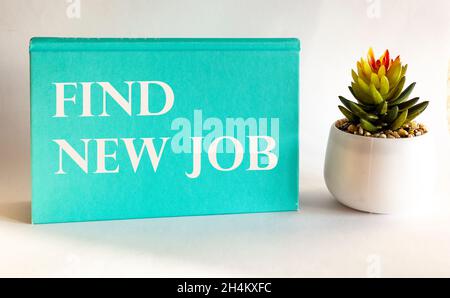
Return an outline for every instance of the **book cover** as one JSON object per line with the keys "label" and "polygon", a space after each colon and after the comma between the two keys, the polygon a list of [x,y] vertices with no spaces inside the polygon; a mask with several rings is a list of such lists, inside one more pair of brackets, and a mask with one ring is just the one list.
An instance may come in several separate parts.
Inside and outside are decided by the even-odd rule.
{"label": "book cover", "polygon": [[89,39],[67,38],[33,38],[30,43],[31,121],[32,221],[37,224],[63,222],[260,212],[291,211],[298,209],[298,161],[299,41],[295,39]]}

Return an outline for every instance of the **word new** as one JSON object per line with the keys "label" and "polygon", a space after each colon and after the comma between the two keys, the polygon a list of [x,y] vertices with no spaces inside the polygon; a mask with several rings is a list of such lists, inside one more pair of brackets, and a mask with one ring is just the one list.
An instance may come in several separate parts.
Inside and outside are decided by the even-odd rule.
{"label": "word new", "polygon": [[[116,147],[119,145],[119,139],[84,139],[80,140],[84,143],[84,157],[79,153],[65,140],[61,139],[53,140],[59,147],[59,168],[55,175],[67,174],[63,167],[63,153],[66,153],[77,165],[84,173],[89,173],[89,148],[90,144],[96,144],[96,156],[97,162],[96,169],[91,173],[98,174],[110,174],[119,173],[120,169],[120,165],[116,164],[113,168],[107,168],[107,161],[117,162],[117,150],[106,152],[107,145],[112,145]],[[242,163],[244,155],[244,149],[241,143],[235,138],[227,136],[223,136],[215,139],[211,144],[207,153],[209,161],[214,168],[220,171],[232,171],[238,168]],[[249,166],[248,170],[252,171],[265,170],[270,170],[276,167],[279,158],[272,151],[275,147],[275,142],[273,138],[265,136],[249,136]],[[134,138],[121,138],[120,141],[125,147],[130,162],[134,171],[137,172],[145,150],[155,173],[157,170],[169,137],[160,138],[162,144],[157,152],[154,143],[155,138],[141,138],[142,144],[140,149],[136,150]],[[234,160],[232,165],[226,168],[221,166],[218,161],[217,154],[219,144],[226,139],[230,141],[234,144]],[[192,179],[197,178],[201,172],[202,137],[191,137],[193,145],[193,164],[191,173],[186,173],[186,176]],[[264,155],[268,161],[264,167],[259,166],[259,156]],[[260,139],[264,140],[268,146],[263,150],[258,150],[258,144]]]}

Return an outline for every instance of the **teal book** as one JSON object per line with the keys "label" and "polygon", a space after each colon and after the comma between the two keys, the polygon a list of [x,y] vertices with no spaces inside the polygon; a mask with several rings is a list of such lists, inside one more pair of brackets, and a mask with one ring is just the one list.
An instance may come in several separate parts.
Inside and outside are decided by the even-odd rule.
{"label": "teal book", "polygon": [[299,60],[300,44],[297,39],[109,39],[63,38],[33,38],[30,43],[32,218],[34,224],[123,219],[243,213],[293,211],[298,210],[298,194]]}

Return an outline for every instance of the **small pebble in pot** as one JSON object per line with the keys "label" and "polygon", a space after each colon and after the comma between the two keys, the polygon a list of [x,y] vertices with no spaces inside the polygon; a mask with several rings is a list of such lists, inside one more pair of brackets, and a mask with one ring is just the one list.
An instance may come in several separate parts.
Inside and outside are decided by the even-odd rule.
{"label": "small pebble in pot", "polygon": [[386,130],[382,130],[372,133],[366,130],[359,124],[352,123],[346,119],[342,119],[335,122],[336,127],[343,131],[347,132],[354,135],[358,135],[362,136],[380,138],[390,138],[388,139],[397,138],[408,138],[417,137],[426,134],[428,131],[425,125],[412,121],[403,125],[402,127],[396,130],[393,130],[386,127]]}
{"label": "small pebble in pot", "polygon": [[398,133],[400,137],[404,137],[408,136],[408,132],[402,128],[398,130]]}
{"label": "small pebble in pot", "polygon": [[352,133],[356,132],[357,129],[355,125],[352,124],[348,126],[347,130],[351,133]]}
{"label": "small pebble in pot", "polygon": [[424,133],[428,132],[427,127],[423,124],[419,124],[419,127]]}
{"label": "small pebble in pot", "polygon": [[340,128],[345,126],[348,122],[346,119],[340,119],[342,120],[338,120],[336,123],[336,126]]}
{"label": "small pebble in pot", "polygon": [[363,135],[364,133],[364,131],[362,127],[361,128],[360,126],[358,131],[360,135]]}

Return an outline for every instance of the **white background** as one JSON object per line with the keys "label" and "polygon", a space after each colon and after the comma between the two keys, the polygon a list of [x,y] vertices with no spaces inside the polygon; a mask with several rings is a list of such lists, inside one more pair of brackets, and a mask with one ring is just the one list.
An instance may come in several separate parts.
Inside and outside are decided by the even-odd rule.
{"label": "white background", "polygon": [[[363,0],[257,1],[253,0],[211,1],[80,0],[80,16],[67,9],[71,4],[64,0],[0,0],[0,275],[10,276],[99,275],[127,276],[132,275],[159,276],[450,276],[450,197],[447,185],[450,180],[448,154],[448,129],[446,125],[447,74],[450,55],[450,2],[446,0]],[[33,36],[148,37],[297,37],[302,40],[300,120],[301,146],[301,213],[240,215],[35,226],[30,225],[30,197],[28,40]],[[365,55],[370,45],[379,53],[388,47],[393,55],[399,54],[409,65],[409,80],[418,82],[415,94],[432,103],[420,120],[430,126],[437,140],[441,167],[437,197],[423,198],[424,213],[412,216],[377,216],[360,213],[339,205],[328,194],[321,176],[329,126],[339,116],[337,95],[348,95],[347,86],[351,80],[350,71],[356,60]],[[421,181],[403,181],[400,176],[398,181],[406,186]]]}

